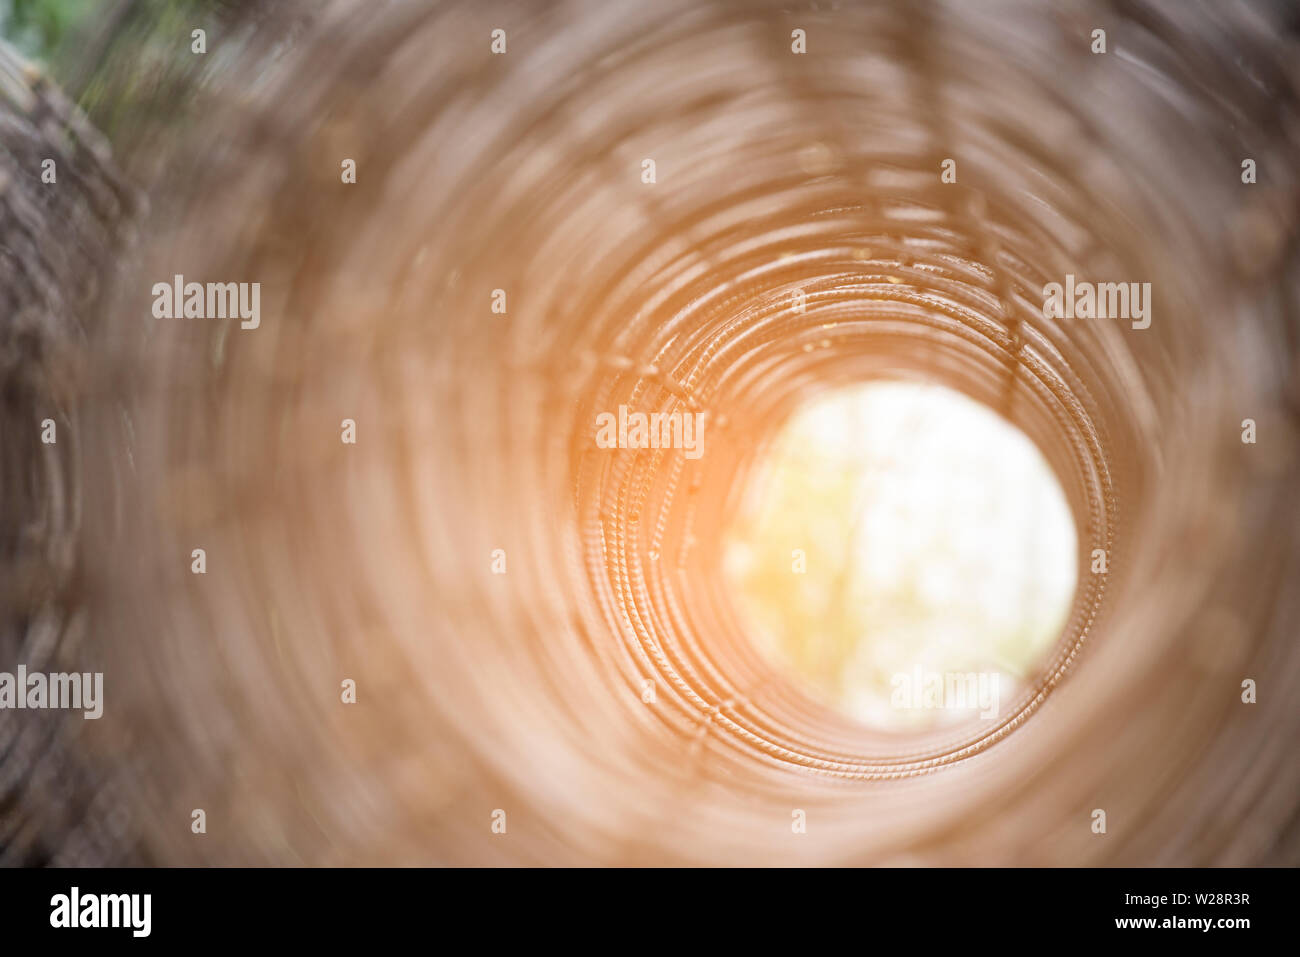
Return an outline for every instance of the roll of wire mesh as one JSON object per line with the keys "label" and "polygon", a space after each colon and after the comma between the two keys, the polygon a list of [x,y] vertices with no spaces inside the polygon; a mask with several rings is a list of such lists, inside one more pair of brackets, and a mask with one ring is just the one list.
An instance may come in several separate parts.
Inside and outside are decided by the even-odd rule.
{"label": "roll of wire mesh", "polygon": [[[88,629],[78,582],[77,538],[82,517],[84,473],[77,411],[88,360],[85,344],[94,321],[95,302],[115,249],[127,239],[140,199],[115,171],[108,145],[48,77],[0,43],[0,362],[0,643],[0,670],[12,674],[17,663],[36,671],[76,671],[83,660]],[[0,711],[0,862],[47,863],[66,848],[105,861],[117,849],[115,785],[81,756],[82,721],[65,722],[56,711]],[[51,163],[59,188],[40,183],[44,163]]]}
{"label": "roll of wire mesh", "polygon": [[[337,1],[232,7],[208,25],[210,53],[169,66],[130,58],[145,39],[128,30],[81,98],[111,131],[122,169],[152,198],[85,339],[70,483],[79,520],[75,598],[90,625],[77,647],[106,673],[105,717],[60,746],[60,759],[83,771],[114,841],[74,841],[40,798],[55,784],[29,774],[19,786],[17,854],[69,861],[356,864],[1224,864],[1297,862],[1296,626],[1297,330],[1297,24],[1281,4],[861,4],[826,10],[764,3],[383,4]],[[725,529],[757,456],[793,410],[829,389],[881,377],[943,383],[993,407],[1036,442],[1059,477],[1077,524],[1080,578],[1069,620],[1049,660],[999,720],[904,736],[868,729],[808,698],[756,648],[720,574]],[[708,413],[705,455],[597,448],[594,416],[617,407]],[[191,280],[261,282],[261,324],[151,318],[149,290],[179,274]],[[1152,284],[1151,322],[1043,318],[1043,287],[1068,275]],[[105,82],[143,68],[183,102],[114,104]],[[184,47],[191,24],[152,31]],[[194,548],[206,550],[206,574],[190,574]],[[1092,53],[1092,30],[1105,29],[1109,51]],[[1256,161],[1259,183],[1242,182],[1243,159]]]}

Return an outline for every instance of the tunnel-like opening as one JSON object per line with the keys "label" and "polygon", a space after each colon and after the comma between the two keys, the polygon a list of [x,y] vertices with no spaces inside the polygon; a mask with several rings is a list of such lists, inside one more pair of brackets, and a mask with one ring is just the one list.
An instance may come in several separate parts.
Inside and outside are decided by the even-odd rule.
{"label": "tunnel-like opening", "polygon": [[[1222,796],[1245,749],[1203,756],[1216,724],[1236,703],[1237,655],[1271,648],[1268,626],[1285,557],[1266,535],[1289,465],[1276,442],[1243,459],[1235,423],[1277,409],[1283,316],[1249,288],[1222,228],[1255,198],[1236,182],[1240,134],[1267,128],[1268,91],[1226,81],[1244,107],[1191,87],[1180,65],[1205,57],[1199,35],[1128,23],[1123,56],[1091,57],[1085,25],[1067,17],[994,17],[968,4],[854,7],[796,24],[782,5],[717,3],[662,12],[633,6],[567,31],[573,11],[537,11],[512,28],[508,58],[444,39],[497,26],[471,5],[339,10],[283,52],[258,30],[268,68],[251,100],[242,78],[260,63],[256,48],[204,86],[204,124],[146,158],[158,218],[187,228],[160,232],[116,286],[104,345],[138,344],[128,396],[86,413],[87,460],[95,464],[85,552],[130,558],[97,565],[105,649],[139,700],[177,701],[141,723],[160,765],[149,807],[185,802],[196,784],[170,768],[198,768],[222,817],[235,821],[249,790],[217,788],[234,750],[266,800],[265,831],[309,861],[357,847],[372,859],[410,861],[432,846],[451,860],[608,861],[1009,860],[1153,859],[1215,813],[1184,806],[1105,844],[1078,824],[1104,791],[1136,811],[1162,805],[1175,763],[1200,762]],[[1035,446],[1059,484],[1077,536],[1076,585],[1064,624],[994,718],[888,731],[815,698],[764,652],[727,579],[727,530],[782,426],[810,404],[879,379],[947,388],[994,412]],[[265,322],[247,335],[216,324],[158,324],[137,344],[140,291],[175,272],[263,281]],[[1153,322],[1045,318],[1042,289],[1067,277],[1151,283]],[[620,412],[706,415],[703,450],[601,447],[597,421]],[[263,836],[250,827],[223,846],[232,860],[257,859]],[[200,588],[176,561],[203,542],[212,565]],[[480,828],[483,807],[511,810],[508,843]],[[365,708],[339,709],[341,676],[363,688]],[[185,833],[155,838],[174,859],[196,854]],[[358,183],[338,182],[340,157],[358,158]],[[792,807],[816,823],[791,845]],[[359,424],[356,446],[338,442],[343,418]],[[790,50],[794,27],[808,30],[809,54]],[[137,668],[141,635],[157,667]]]}
{"label": "tunnel-like opening", "polygon": [[776,666],[826,704],[877,730],[905,732],[962,722],[996,720],[1003,696],[1014,697],[1035,680],[1069,615],[1078,564],[1074,523],[1058,481],[1032,441],[988,408],[946,387],[901,381],[879,381],[820,395],[795,411],[759,456],[724,543],[726,581],[748,630]]}

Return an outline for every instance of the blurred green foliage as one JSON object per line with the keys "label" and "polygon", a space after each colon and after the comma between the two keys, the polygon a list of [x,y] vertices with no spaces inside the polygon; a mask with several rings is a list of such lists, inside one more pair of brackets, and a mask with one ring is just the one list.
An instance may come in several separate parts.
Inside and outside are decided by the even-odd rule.
{"label": "blurred green foliage", "polygon": [[32,58],[48,61],[75,26],[94,11],[98,5],[97,0],[0,0],[0,34]]}
{"label": "blurred green foliage", "polygon": [[191,31],[202,26],[211,37],[222,34],[224,27],[254,7],[254,0],[0,0],[0,36],[20,50],[25,56],[44,65],[48,73],[112,141],[140,136],[160,119],[168,123],[183,122],[203,59],[191,53]]}

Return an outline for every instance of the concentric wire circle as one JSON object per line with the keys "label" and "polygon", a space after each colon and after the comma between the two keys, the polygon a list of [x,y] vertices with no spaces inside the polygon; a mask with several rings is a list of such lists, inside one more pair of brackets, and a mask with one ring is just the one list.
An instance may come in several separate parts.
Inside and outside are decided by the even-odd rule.
{"label": "concentric wire circle", "polygon": [[[140,257],[117,286],[100,345],[134,371],[122,408],[92,414],[96,483],[87,553],[133,556],[99,571],[98,610],[126,700],[141,702],[130,738],[152,755],[136,781],[141,804],[168,818],[202,805],[233,833],[201,848],[184,833],[152,835],[149,852],[167,860],[468,863],[1207,862],[1247,852],[1190,838],[1262,713],[1294,729],[1295,714],[1234,711],[1243,674],[1277,661],[1291,600],[1276,576],[1233,577],[1232,567],[1283,568],[1294,560],[1293,537],[1267,538],[1296,465],[1289,407],[1294,301],[1280,299],[1289,225],[1238,186],[1240,144],[1276,161],[1295,147],[1275,126],[1278,96],[1294,97],[1272,33],[1254,18],[1205,9],[1177,24],[1152,7],[1129,18],[1105,11],[1116,56],[1089,53],[1090,7],[1047,16],[1030,4],[875,5],[797,14],[769,4],[523,7],[289,4],[202,76],[193,109],[205,122],[146,138],[132,165],[156,201]],[[793,409],[821,391],[883,375],[944,383],[996,409],[1037,443],[1059,477],[1078,526],[1081,577],[1069,623],[1042,674],[996,724],[899,739],[864,729],[806,699],[757,655],[722,586],[720,536],[753,459]],[[144,321],[149,283],[175,275],[262,282],[262,325]],[[617,408],[708,413],[704,456],[597,448],[594,417]],[[1152,284],[1152,322],[1043,319],[1043,286],[1068,276]],[[1249,413],[1279,430],[1271,452],[1243,460],[1237,423]],[[1109,806],[1120,841],[1096,842],[1087,811]],[[202,581],[177,564],[200,541],[212,557]],[[339,704],[341,678],[361,689],[355,710]],[[493,810],[510,816],[508,841],[489,829]],[[357,160],[355,187],[337,175],[343,157]],[[356,446],[338,441],[343,418],[357,424]],[[494,28],[508,33],[507,53],[489,51]],[[1109,556],[1105,575],[1089,571],[1096,548]]]}

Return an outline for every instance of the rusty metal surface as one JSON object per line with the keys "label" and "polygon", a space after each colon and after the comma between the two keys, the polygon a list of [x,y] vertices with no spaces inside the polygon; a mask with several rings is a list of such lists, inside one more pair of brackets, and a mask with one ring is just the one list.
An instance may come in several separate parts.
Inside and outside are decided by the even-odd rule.
{"label": "rusty metal surface", "polygon": [[[4,489],[5,651],[62,647],[34,636],[40,608],[60,635],[75,621],[111,680],[112,711],[89,732],[78,721],[0,726],[29,750],[1,745],[6,859],[246,863],[552,863],[1215,864],[1296,863],[1297,606],[1297,157],[1300,153],[1296,27],[1281,4],[872,4],[798,13],[774,4],[384,4],[280,4],[252,30],[236,15],[195,72],[184,116],[144,115],[113,143],[122,169],[151,202],[129,216],[140,236],[129,255],[110,256],[121,188],[101,159],[84,190],[49,197],[9,172],[0,286],[15,306],[5,328]],[[992,405],[1043,447],[1076,514],[1083,572],[1070,623],[1035,684],[996,725],[900,739],[868,731],[802,698],[755,653],[719,581],[721,529],[749,463],[782,418],[815,391],[874,375],[940,380]],[[645,409],[707,409],[716,424],[705,457],[596,450],[589,423],[622,403]],[[148,288],[175,275],[263,283],[262,326],[149,318]],[[1042,289],[1067,274],[1152,283],[1153,323],[1043,319]],[[25,170],[45,146],[21,89],[3,118],[5,163]],[[69,382],[61,408],[59,457],[35,442],[37,409]],[[29,587],[10,575],[62,543],[77,555]],[[31,378],[41,356],[68,353],[78,375]],[[199,838],[187,826],[199,806],[221,830]],[[791,808],[807,810],[809,833],[791,841]],[[206,547],[211,570],[191,577],[187,555]],[[1113,822],[1104,840],[1087,828],[1095,806]],[[510,814],[509,842],[488,828],[496,808]],[[341,678],[357,680],[358,705],[339,705]],[[1106,576],[1087,572],[1093,547],[1111,556]],[[357,446],[339,444],[339,420],[357,420]],[[340,184],[341,158],[357,159],[358,184]],[[508,53],[488,53],[493,28],[507,27]],[[1259,681],[1259,704],[1240,703],[1242,679]],[[1095,26],[1107,29],[1110,52],[1089,53]],[[1241,158],[1258,161],[1259,183],[1241,183]],[[958,158],[957,184],[938,179],[943,158]],[[1258,444],[1240,443],[1243,418],[1259,422]],[[489,311],[495,288],[509,291],[506,316]],[[808,53],[790,52],[794,28],[807,30]],[[508,574],[491,573],[492,550],[506,551]],[[657,182],[640,181],[642,159],[656,159]]]}

